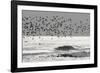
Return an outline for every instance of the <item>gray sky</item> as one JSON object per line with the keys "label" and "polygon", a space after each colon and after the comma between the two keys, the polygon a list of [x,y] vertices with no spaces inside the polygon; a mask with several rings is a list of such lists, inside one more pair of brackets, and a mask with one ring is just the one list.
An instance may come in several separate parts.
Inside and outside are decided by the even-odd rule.
{"label": "gray sky", "polygon": [[[70,12],[62,12],[46,11],[42,11],[26,10],[22,10],[22,16],[24,20],[22,21],[23,25],[24,26],[22,27],[27,26],[27,28],[23,28],[23,35],[28,35],[26,34],[27,32],[29,36],[30,35],[39,36],[39,35],[44,36],[48,35],[49,36],[70,36],[68,35],[73,36],[89,36],[90,34],[90,14],[88,13],[78,13],[72,12],[74,13]],[[34,29],[37,27],[34,26],[37,26],[38,24],[39,30],[39,31]],[[31,29],[30,26],[31,26],[30,22],[31,22],[33,26],[32,28],[35,28],[33,29]],[[42,30],[41,27],[44,27],[42,28],[47,30]],[[56,28],[51,28],[51,27],[55,27]],[[32,32],[36,32],[37,33],[32,33]],[[61,27],[58,25],[62,25]],[[27,23],[29,24],[26,24]],[[57,26],[59,27],[56,27]]]}

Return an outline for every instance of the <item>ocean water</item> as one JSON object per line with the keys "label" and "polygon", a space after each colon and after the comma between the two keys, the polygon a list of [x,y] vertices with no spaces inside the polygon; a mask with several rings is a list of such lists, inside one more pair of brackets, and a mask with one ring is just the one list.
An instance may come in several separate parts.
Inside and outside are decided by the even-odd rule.
{"label": "ocean water", "polygon": [[[80,36],[76,37],[56,37],[52,36],[54,37],[48,36],[40,36],[42,37],[37,36],[33,37],[34,36],[24,36],[22,42],[23,42],[23,46],[22,50],[23,48],[22,54],[23,58],[23,62],[36,62],[51,61],[57,61],[70,60],[89,59],[90,55],[90,39],[89,35],[88,37],[85,36],[84,38],[83,36],[79,37]],[[54,49],[62,46],[71,46],[75,49],[71,50],[66,50],[64,51],[60,50],[56,50]]]}

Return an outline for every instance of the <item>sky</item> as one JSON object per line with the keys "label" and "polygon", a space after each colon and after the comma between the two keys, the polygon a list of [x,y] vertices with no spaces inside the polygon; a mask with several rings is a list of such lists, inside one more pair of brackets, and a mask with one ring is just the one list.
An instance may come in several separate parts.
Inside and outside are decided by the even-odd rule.
{"label": "sky", "polygon": [[23,30],[22,28],[23,34],[23,35],[28,36],[26,35],[31,36],[90,36],[90,14],[88,13],[83,13],[67,12],[63,12],[47,11],[43,11],[27,10],[22,10],[22,22]]}

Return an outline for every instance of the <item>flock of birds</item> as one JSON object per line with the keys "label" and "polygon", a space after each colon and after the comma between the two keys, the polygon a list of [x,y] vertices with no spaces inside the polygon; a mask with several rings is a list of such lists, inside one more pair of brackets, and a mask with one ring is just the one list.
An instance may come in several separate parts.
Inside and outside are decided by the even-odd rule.
{"label": "flock of birds", "polygon": [[73,36],[77,35],[75,36],[80,35],[78,36],[84,35],[82,36],[86,35],[90,35],[90,25],[88,24],[89,20],[87,18],[85,21],[80,19],[78,22],[74,23],[72,18],[65,17],[61,16],[57,15],[59,16],[22,16],[22,31],[23,35],[28,36],[59,36],[57,37],[62,36]]}

